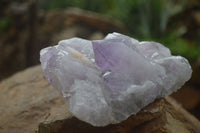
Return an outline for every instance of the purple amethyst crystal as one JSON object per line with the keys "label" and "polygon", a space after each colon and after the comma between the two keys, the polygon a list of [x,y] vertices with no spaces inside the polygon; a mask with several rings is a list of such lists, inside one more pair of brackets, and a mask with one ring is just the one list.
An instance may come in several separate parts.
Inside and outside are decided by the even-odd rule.
{"label": "purple amethyst crystal", "polygon": [[112,123],[118,123],[128,118],[130,115],[135,114],[145,106],[152,102],[157,98],[167,96],[181,87],[191,76],[192,70],[187,60],[180,56],[172,56],[169,49],[158,43],[154,42],[140,42],[127,36],[117,33],[111,33],[113,34],[108,34],[104,40],[100,40],[92,41],[76,38],[60,41],[58,45],[53,47],[49,47],[41,50],[40,55],[40,59],[44,73],[47,79],[67,100],[71,112],[78,118],[95,126],[104,126]]}

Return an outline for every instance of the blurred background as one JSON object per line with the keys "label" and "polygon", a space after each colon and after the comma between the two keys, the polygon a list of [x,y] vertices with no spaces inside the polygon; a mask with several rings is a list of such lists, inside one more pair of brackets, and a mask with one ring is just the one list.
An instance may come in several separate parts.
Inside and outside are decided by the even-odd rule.
{"label": "blurred background", "polygon": [[179,55],[183,56],[189,60],[193,68],[193,75],[190,81],[180,90],[176,93],[172,95],[175,99],[181,103],[183,107],[200,119],[200,1],[198,0],[145,0],[37,0],[0,0],[0,80],[4,79],[18,71],[22,70],[28,67],[39,64],[39,50],[50,45],[56,45],[59,40],[70,38],[76,36],[91,40],[98,39],[102,39],[107,33],[114,32],[119,32],[130,36],[140,40],[151,40],[159,42],[163,44],[171,50],[173,55]]}

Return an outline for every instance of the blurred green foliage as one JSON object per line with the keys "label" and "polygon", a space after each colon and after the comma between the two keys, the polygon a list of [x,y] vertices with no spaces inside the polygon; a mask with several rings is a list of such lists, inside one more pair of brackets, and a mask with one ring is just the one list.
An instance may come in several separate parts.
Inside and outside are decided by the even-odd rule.
{"label": "blurred green foliage", "polygon": [[0,22],[0,32],[3,32],[7,31],[10,26],[10,22],[11,22],[9,17],[5,17],[1,19]]}
{"label": "blurred green foliage", "polygon": [[181,55],[191,60],[195,60],[196,58],[200,56],[200,46],[196,45],[192,45],[182,38],[181,37],[185,31],[184,27],[179,27],[175,24],[169,27],[168,23],[171,17],[182,12],[188,5],[188,0],[57,0],[59,1],[51,0],[39,0],[40,7],[46,10],[49,10],[62,8],[64,9],[71,6],[77,7],[88,10],[94,11],[105,15],[109,17],[117,19],[123,22],[127,26],[128,32],[127,34],[141,40],[154,40],[162,43],[169,47],[173,54]]}

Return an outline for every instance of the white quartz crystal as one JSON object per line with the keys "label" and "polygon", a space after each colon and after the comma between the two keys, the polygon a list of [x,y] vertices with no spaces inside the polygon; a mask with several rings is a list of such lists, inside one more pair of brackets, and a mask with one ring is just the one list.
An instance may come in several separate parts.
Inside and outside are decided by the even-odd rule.
{"label": "white quartz crystal", "polygon": [[145,106],[152,102],[157,98],[164,97],[179,89],[186,81],[190,79],[192,71],[190,66],[187,60],[180,56],[172,56],[168,48],[165,47],[161,44],[154,42],[139,42],[139,41],[124,35],[117,33],[111,33],[113,34],[108,34],[104,40],[91,41],[78,38],[74,38],[60,41],[58,45],[42,49],[40,53],[40,59],[44,73],[47,79],[65,98],[68,103],[70,111],[79,119],[89,123],[95,126],[104,126],[110,124],[118,123],[126,119],[131,115],[135,114]]}

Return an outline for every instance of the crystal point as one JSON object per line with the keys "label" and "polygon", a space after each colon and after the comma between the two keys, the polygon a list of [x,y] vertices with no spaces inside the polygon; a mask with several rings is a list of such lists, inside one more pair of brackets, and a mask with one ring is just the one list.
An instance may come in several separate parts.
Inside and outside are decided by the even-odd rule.
{"label": "crystal point", "polygon": [[45,75],[47,79],[67,100],[70,111],[79,119],[87,122],[95,126],[104,126],[109,124],[118,123],[128,118],[130,115],[135,114],[148,104],[152,102],[157,98],[166,96],[172,93],[181,87],[186,81],[190,79],[192,71],[189,63],[184,57],[178,56],[172,56],[169,49],[158,43],[154,42],[142,42],[119,33],[108,34],[103,40],[90,41],[79,38],[74,38],[66,40],[60,41],[58,45],[42,49],[40,53],[40,60]]}

